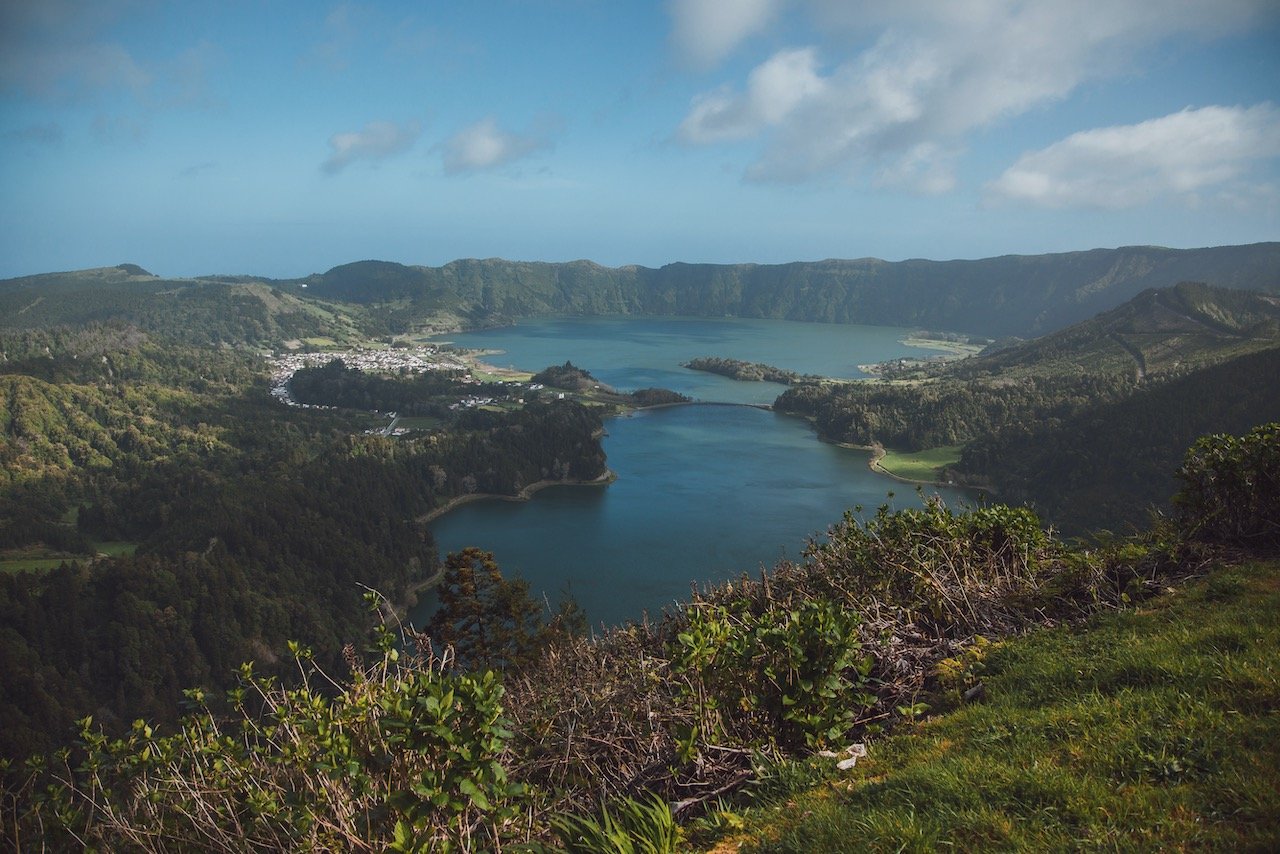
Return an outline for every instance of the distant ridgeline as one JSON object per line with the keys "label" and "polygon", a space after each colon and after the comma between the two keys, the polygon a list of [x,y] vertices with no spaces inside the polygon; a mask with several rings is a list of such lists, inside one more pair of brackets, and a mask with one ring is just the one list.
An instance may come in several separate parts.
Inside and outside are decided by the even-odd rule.
{"label": "distant ridgeline", "polygon": [[1185,250],[1133,247],[1033,256],[1011,256],[969,261],[832,260],[771,265],[670,264],[657,269],[634,266],[607,268],[588,261],[544,263],[462,259],[437,268],[368,261],[344,265],[300,281],[310,295],[369,304],[404,301],[389,316],[411,325],[415,317],[449,311],[476,323],[547,314],[732,316],[947,329],[994,336],[1043,334],[1110,308],[1149,288],[1196,280],[1226,287],[1256,290],[1280,289],[1280,242],[1243,246]]}
{"label": "distant ridgeline", "polygon": [[1154,247],[1129,247],[1054,254],[945,261],[831,260],[770,265],[671,264],[655,269],[638,266],[604,267],[588,261],[556,263],[461,259],[437,268],[370,260],[350,263],[302,279],[280,280],[249,276],[215,276],[175,280],[157,278],[136,265],[0,280],[0,328],[120,320],[206,343],[317,338],[349,340],[362,335],[487,325],[538,315],[643,315],[730,316],[934,328],[999,337],[1040,335],[1116,306],[1146,289],[1193,281],[1246,290],[1280,290],[1280,242],[1181,250]]}

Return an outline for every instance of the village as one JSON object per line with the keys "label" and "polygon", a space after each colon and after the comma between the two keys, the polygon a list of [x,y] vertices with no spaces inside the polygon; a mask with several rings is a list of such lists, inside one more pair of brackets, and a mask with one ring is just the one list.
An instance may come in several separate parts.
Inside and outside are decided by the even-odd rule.
{"label": "village", "polygon": [[[290,389],[290,382],[296,372],[303,368],[321,366],[339,358],[347,367],[370,373],[397,375],[417,374],[429,372],[447,372],[456,376],[458,383],[466,385],[481,385],[482,381],[473,376],[474,358],[469,354],[428,345],[409,348],[358,348],[339,351],[274,353],[268,358],[271,368],[271,395],[285,405],[307,409],[336,409],[328,405],[302,403],[294,398]],[[400,419],[397,412],[373,412],[389,419],[385,427],[368,429],[366,433],[393,436],[403,435],[412,431],[397,424]],[[448,406],[452,410],[491,406],[499,401],[491,395],[475,394],[465,396]],[[512,379],[497,382],[530,391],[539,391],[545,387],[541,383],[528,384]],[[514,398],[515,403],[524,404],[524,397]]]}

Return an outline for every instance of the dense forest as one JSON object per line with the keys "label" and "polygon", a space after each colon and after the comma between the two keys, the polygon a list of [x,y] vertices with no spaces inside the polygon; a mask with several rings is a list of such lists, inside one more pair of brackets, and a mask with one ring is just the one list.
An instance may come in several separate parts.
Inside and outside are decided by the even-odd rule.
{"label": "dense forest", "polygon": [[339,357],[324,365],[299,369],[293,375],[288,385],[292,397],[300,403],[374,411],[395,412],[406,415],[449,418],[451,403],[455,404],[465,394],[504,400],[511,398],[512,388],[503,383],[467,381],[459,372],[427,371],[406,376],[390,376],[363,371],[346,365]]}
{"label": "dense forest", "polygon": [[964,481],[990,487],[1006,502],[1031,504],[1046,519],[1057,520],[1067,533],[1143,528],[1149,508],[1169,510],[1166,500],[1177,489],[1174,473],[1185,449],[1199,436],[1211,432],[1243,433],[1255,425],[1280,420],[1280,348],[1274,348],[1186,374],[1168,382],[1141,387],[1125,399],[1096,403],[1062,419],[1032,419],[971,441],[952,471]]}
{"label": "dense forest", "polygon": [[461,410],[432,434],[395,440],[363,433],[371,418],[360,411],[289,408],[270,397],[262,358],[243,350],[194,348],[124,324],[12,332],[4,335],[0,387],[4,391],[0,547],[7,569],[0,577],[0,753],[8,756],[62,739],[75,719],[90,714],[112,729],[137,716],[168,722],[179,713],[182,689],[197,685],[228,688],[241,661],[256,660],[269,672],[287,640],[305,637],[319,660],[335,663],[344,644],[365,634],[370,623],[361,598],[367,585],[399,603],[436,571],[437,555],[421,518],[454,497],[475,493],[513,494],[540,480],[593,480],[605,473],[599,414],[570,400],[536,403],[508,411]]}
{"label": "dense forest", "polygon": [[1146,291],[1127,303],[1094,318],[1031,341],[993,347],[979,356],[941,365],[886,370],[883,381],[803,384],[787,390],[774,404],[780,411],[805,416],[826,440],[907,451],[963,445],[961,461],[947,469],[946,476],[996,493],[1004,500],[1029,503],[1065,532],[1080,533],[1105,527],[1141,527],[1152,508],[1166,508],[1174,465],[1187,444],[1204,432],[1241,430],[1280,416],[1276,367],[1280,349],[1280,301],[1268,295],[1185,283],[1172,288]]}
{"label": "dense forest", "polygon": [[796,372],[761,363],[756,363],[721,357],[698,357],[684,364],[686,368],[723,375],[739,381],[764,381],[790,385],[805,381],[816,381],[818,377],[803,375]]}

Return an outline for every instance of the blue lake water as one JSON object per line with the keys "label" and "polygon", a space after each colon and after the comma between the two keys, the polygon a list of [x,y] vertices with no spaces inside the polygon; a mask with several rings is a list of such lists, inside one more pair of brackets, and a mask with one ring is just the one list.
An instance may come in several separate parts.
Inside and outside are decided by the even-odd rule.
{"label": "blue lake water", "polygon": [[524,321],[515,326],[450,336],[448,340],[466,348],[503,351],[483,359],[494,365],[534,371],[569,360],[605,383],[626,391],[649,387],[668,388],[707,402],[771,403],[785,388],[773,383],[740,382],[712,374],[685,369],[680,364],[701,356],[714,356],[763,363],[798,372],[845,378],[863,377],[857,366],[903,356],[925,357],[933,352],[899,343],[911,330],[884,327],[806,323],[777,320],[625,317],[621,318],[555,318]]}
{"label": "blue lake water", "polygon": [[[872,512],[892,492],[894,506],[916,506],[921,500],[912,487],[869,472],[866,453],[821,443],[805,421],[746,406],[695,405],[644,411],[607,420],[604,447],[617,480],[608,486],[555,486],[540,491],[528,502],[485,500],[461,506],[431,523],[441,554],[474,545],[493,552],[505,575],[527,578],[534,593],[555,602],[566,588],[585,607],[591,622],[613,624],[659,611],[689,593],[690,584],[756,573],[783,558],[798,558],[805,544],[858,504]],[[654,385],[674,389],[706,401],[741,403],[771,402],[784,387],[763,383],[743,383],[678,367],[681,362],[704,354],[769,363],[801,372],[858,377],[857,364],[926,352],[899,344],[907,330],[770,321],[594,318],[537,320],[511,328],[452,336],[459,346],[506,351],[486,361],[532,370],[569,360],[622,391]],[[428,595],[412,615],[417,624],[428,618],[435,600]],[[949,504],[965,500],[956,490],[940,490]]]}

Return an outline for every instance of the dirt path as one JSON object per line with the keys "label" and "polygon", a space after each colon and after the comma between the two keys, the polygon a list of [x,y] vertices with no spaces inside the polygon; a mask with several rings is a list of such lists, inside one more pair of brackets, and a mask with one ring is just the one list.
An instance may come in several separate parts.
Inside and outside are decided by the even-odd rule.
{"label": "dirt path", "polygon": [[1117,333],[1113,332],[1108,336],[1133,357],[1137,365],[1137,379],[1139,383],[1145,380],[1147,371],[1144,354],[1136,347],[1122,337]]}

